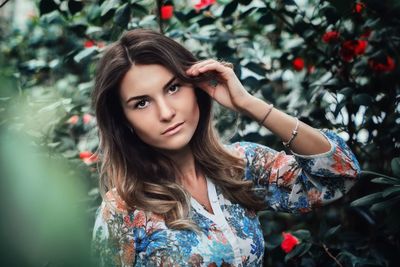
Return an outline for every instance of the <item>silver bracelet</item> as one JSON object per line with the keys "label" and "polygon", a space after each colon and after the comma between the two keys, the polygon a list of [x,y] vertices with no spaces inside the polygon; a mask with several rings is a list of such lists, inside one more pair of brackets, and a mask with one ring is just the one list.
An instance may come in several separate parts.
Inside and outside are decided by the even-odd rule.
{"label": "silver bracelet", "polygon": [[273,104],[270,104],[269,108],[266,114],[263,118],[259,123],[260,127],[261,125],[262,127],[263,123],[269,115],[271,112],[274,106]]}
{"label": "silver bracelet", "polygon": [[296,118],[296,125],[294,130],[292,131],[292,135],[288,142],[282,142],[285,147],[288,148],[290,147],[290,145],[297,135],[298,133],[299,124],[299,120],[300,119]]}

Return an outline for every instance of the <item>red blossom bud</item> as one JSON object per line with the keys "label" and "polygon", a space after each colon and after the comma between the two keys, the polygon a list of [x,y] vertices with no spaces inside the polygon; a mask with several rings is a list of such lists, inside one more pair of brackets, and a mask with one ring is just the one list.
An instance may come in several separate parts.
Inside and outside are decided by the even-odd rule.
{"label": "red blossom bud", "polygon": [[369,59],[368,62],[369,67],[376,72],[389,72],[394,70],[395,68],[395,63],[393,58],[389,56],[386,57],[386,62],[380,62],[374,59]]}
{"label": "red blossom bud", "polygon": [[356,13],[361,13],[364,8],[365,8],[365,4],[361,2],[357,2],[354,7],[353,12]]}
{"label": "red blossom bud", "polygon": [[292,64],[293,68],[297,71],[301,71],[304,68],[305,64],[303,59],[299,57],[295,58],[292,62]]}
{"label": "red blossom bud", "polygon": [[200,2],[199,2],[194,6],[196,10],[197,11],[215,3],[215,0],[200,0]]}
{"label": "red blossom bud", "polygon": [[86,42],[85,40],[84,47],[89,48],[94,46],[95,44],[95,42],[91,40],[87,40]]}
{"label": "red blossom bud", "polygon": [[283,240],[281,244],[281,248],[286,252],[284,253],[288,253],[292,251],[294,247],[300,243],[300,241],[294,236],[292,234],[283,232],[282,234],[283,236]]}
{"label": "red blossom bud", "polygon": [[340,36],[339,32],[335,31],[328,31],[330,32],[326,32],[322,37],[323,42],[327,43],[331,43],[335,42],[339,40],[339,36]]}
{"label": "red blossom bud", "polygon": [[161,19],[166,20],[170,19],[173,15],[173,13],[174,9],[172,5],[165,5],[161,7]]}
{"label": "red blossom bud", "polygon": [[343,42],[341,48],[339,52],[340,55],[344,61],[349,62],[356,56],[359,55],[364,54],[368,43],[366,40],[350,40]]}

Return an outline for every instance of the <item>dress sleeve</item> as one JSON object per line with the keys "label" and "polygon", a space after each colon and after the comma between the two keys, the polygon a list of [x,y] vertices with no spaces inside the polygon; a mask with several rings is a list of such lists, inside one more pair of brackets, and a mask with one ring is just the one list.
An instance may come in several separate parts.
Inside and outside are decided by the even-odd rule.
{"label": "dress sleeve", "polygon": [[96,212],[96,216],[92,240],[92,255],[98,266],[133,266],[135,263],[135,258],[136,254],[135,249],[135,241],[136,237],[133,233],[133,225],[134,223],[138,224],[138,218],[133,218],[135,212],[129,213],[124,209],[121,201],[110,200],[110,194],[107,193],[107,200],[104,200]]}
{"label": "dress sleeve", "polygon": [[349,191],[351,187],[355,184],[360,174],[360,167],[358,162],[354,155],[341,137],[329,130],[320,130],[324,137],[330,142],[331,146],[330,150],[322,154],[310,155],[302,155],[292,152],[293,155],[288,155],[283,151],[278,152],[266,146],[250,142],[237,142],[228,146],[229,149],[235,149],[246,162],[244,179],[253,181],[256,191],[267,191],[263,195],[268,208],[278,211],[291,212],[291,213],[308,212],[314,207],[329,203],[340,198]]}

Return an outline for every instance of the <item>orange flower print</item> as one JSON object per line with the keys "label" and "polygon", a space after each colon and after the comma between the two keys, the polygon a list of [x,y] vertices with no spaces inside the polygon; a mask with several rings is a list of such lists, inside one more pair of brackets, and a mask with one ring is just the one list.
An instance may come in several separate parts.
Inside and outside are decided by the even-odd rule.
{"label": "orange flower print", "polygon": [[123,266],[132,266],[133,264],[135,252],[134,247],[134,241],[132,240],[130,240],[124,244],[122,249],[123,256],[122,254]]}
{"label": "orange flower print", "polygon": [[125,216],[124,217],[123,219],[125,224],[128,228],[130,228],[134,226],[132,218],[132,216],[133,215],[129,214]]}
{"label": "orange flower print", "polygon": [[133,222],[133,226],[136,227],[141,227],[145,226],[146,222],[146,217],[143,211],[139,211],[136,215]]}

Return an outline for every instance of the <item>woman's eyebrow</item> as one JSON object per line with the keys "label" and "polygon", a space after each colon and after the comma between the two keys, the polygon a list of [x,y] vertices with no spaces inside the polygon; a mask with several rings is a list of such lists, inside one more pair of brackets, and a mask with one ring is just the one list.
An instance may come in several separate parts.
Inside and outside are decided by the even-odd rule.
{"label": "woman's eyebrow", "polygon": [[[140,99],[147,97],[149,95],[140,95],[138,96],[133,96],[129,98],[127,98],[129,99],[125,102],[128,103],[133,100]],[[176,78],[176,76],[174,76],[163,86],[163,90],[167,88],[167,87],[173,83]]]}

